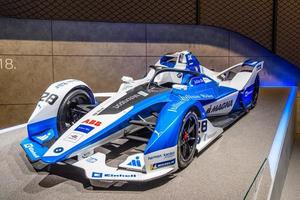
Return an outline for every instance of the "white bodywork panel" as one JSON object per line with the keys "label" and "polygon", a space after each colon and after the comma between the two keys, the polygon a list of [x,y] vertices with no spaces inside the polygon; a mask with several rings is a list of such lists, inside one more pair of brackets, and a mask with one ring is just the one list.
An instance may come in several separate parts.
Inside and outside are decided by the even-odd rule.
{"label": "white bodywork panel", "polygon": [[97,185],[97,181],[105,180],[110,181],[148,181],[165,175],[173,171],[175,169],[171,167],[162,168],[164,169],[154,171],[147,173],[132,171],[124,170],[112,167],[107,166],[105,163],[106,155],[101,153],[97,153],[85,159],[83,159],[73,164],[75,166],[81,168],[85,170],[86,176],[90,180],[92,185]]}
{"label": "white bodywork panel", "polygon": [[235,89],[239,91],[245,88],[246,88],[247,85],[251,85],[246,83],[250,82],[249,81],[252,75],[251,73],[247,72],[240,72],[231,80],[223,81],[218,85],[228,87]]}
{"label": "white bodywork panel", "polygon": [[237,99],[239,92],[237,91],[233,93],[220,99],[217,101],[211,103],[204,106],[204,108],[208,117],[212,116],[225,115],[229,113],[232,109]]}
{"label": "white bodywork panel", "polygon": [[211,77],[215,80],[217,81],[218,80],[220,86],[223,86],[235,89],[239,91],[249,87],[250,85],[254,84],[256,78],[260,70],[261,71],[262,70],[264,62],[263,61],[259,62],[258,62],[255,67],[254,66],[252,72],[246,72],[242,71],[237,73],[232,79],[233,80],[225,80],[223,81],[220,79],[221,75],[222,75],[238,67],[242,66],[243,63],[240,63],[232,66],[223,71],[218,73],[214,72],[214,73],[209,72],[209,70],[206,70],[208,74],[213,75],[209,77]]}
{"label": "white bodywork panel", "polygon": [[[200,123],[199,130],[200,142],[196,147],[197,151],[199,152],[203,149],[209,144],[213,141],[219,136],[223,133],[223,129],[218,127],[214,127],[209,120],[205,119],[201,120],[199,120],[199,125]],[[203,131],[203,125],[204,123],[206,127],[206,131]]]}
{"label": "white bodywork panel", "polygon": [[92,184],[94,185],[98,184],[94,181],[100,180],[119,181],[148,181],[165,175],[178,169],[177,162],[177,146],[173,147],[154,152],[150,154],[144,155],[143,153],[139,153],[129,156],[124,162],[120,164],[118,168],[112,167],[106,165],[106,155],[102,153],[97,153],[79,161],[73,164],[74,166],[79,167],[85,170],[86,175],[88,179],[90,179]]}
{"label": "white bodywork panel", "polygon": [[177,146],[172,147],[168,148],[153,152],[149,154],[145,155],[145,164],[146,172],[158,171],[163,169],[165,168],[161,168],[163,162],[167,162],[164,164],[169,166],[167,167],[171,167],[175,170],[179,169],[178,168],[177,163]]}

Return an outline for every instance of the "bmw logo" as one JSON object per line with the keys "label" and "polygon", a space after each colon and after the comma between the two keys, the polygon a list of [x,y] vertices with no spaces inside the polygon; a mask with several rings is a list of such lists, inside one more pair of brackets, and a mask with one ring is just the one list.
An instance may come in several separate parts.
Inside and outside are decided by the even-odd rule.
{"label": "bmw logo", "polygon": [[177,77],[180,78],[181,78],[183,74],[181,73],[177,73]]}
{"label": "bmw logo", "polygon": [[58,147],[54,149],[54,153],[60,153],[65,149],[62,147]]}

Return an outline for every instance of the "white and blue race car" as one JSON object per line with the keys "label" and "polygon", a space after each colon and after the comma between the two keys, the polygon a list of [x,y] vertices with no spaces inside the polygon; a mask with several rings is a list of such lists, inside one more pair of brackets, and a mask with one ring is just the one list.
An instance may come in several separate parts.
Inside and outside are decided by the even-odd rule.
{"label": "white and blue race car", "polygon": [[[33,167],[38,170],[42,169],[53,164],[72,165],[83,169],[91,184],[96,186],[103,181],[147,181],[161,177],[186,167],[192,162],[195,154],[203,149],[221,134],[225,129],[255,106],[257,101],[259,89],[259,72],[263,67],[263,61],[246,60],[221,72],[216,72],[203,67],[192,53],[185,51],[163,55],[154,66],[150,66],[147,75],[142,79],[134,80],[130,77],[122,77],[123,82],[117,92],[111,93],[95,93],[83,82],[71,79],[54,83],[44,92],[27,124],[28,136],[22,141],[21,145]],[[121,138],[139,141],[145,143],[145,148],[129,155],[116,166],[111,166],[106,163],[106,154],[97,150],[97,147],[109,144]],[[96,97],[108,97],[105,101],[98,103]]]}

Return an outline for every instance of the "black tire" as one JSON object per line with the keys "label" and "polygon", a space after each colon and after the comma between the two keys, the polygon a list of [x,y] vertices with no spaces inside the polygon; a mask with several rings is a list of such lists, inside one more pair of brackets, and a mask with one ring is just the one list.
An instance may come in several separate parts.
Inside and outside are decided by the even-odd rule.
{"label": "black tire", "polygon": [[180,169],[184,169],[186,167],[192,162],[196,150],[196,146],[198,138],[198,131],[199,127],[198,122],[198,117],[196,113],[192,110],[185,115],[185,116],[182,122],[177,145],[177,156],[178,166]]}
{"label": "black tire", "polygon": [[84,104],[91,104],[94,102],[88,91],[88,89],[82,88],[78,88],[69,92],[64,98],[60,105],[57,116],[57,125],[58,131],[60,135],[62,134],[76,122],[81,118],[85,115],[83,114],[79,114],[78,112],[74,112],[74,107],[75,109],[77,105]]}
{"label": "black tire", "polygon": [[251,104],[251,109],[252,109],[256,106],[258,97],[259,90],[260,80],[258,74],[257,76],[254,84],[254,88]]}

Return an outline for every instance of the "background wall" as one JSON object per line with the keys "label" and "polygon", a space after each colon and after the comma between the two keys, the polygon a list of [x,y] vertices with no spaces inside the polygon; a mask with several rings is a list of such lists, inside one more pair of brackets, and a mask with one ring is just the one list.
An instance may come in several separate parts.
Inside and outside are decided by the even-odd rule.
{"label": "background wall", "polygon": [[281,59],[258,44],[236,33],[219,28],[209,26],[191,25],[166,25],[144,24],[131,24],[67,21],[27,20],[3,18],[0,21],[0,111],[0,128],[26,122],[41,94],[52,82],[64,79],[73,78],[85,81],[96,92],[101,92],[115,91],[121,83],[120,78],[124,75],[128,75],[138,79],[145,74],[149,65],[154,63],[158,60],[160,55],[170,52],[185,50],[190,50],[198,57],[203,65],[216,70],[220,70],[248,58],[253,58],[265,61],[265,69],[261,72],[262,85],[292,85],[299,80],[300,73],[298,68]]}
{"label": "background wall", "polygon": [[225,28],[242,34],[256,41],[268,49],[281,56],[300,67],[300,1],[296,0],[196,0],[98,0],[78,0],[74,1],[70,0],[2,0],[0,3],[0,16],[9,17],[39,19],[66,20],[82,20],[111,22],[154,23],[192,24],[211,25]]}

